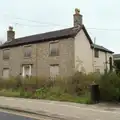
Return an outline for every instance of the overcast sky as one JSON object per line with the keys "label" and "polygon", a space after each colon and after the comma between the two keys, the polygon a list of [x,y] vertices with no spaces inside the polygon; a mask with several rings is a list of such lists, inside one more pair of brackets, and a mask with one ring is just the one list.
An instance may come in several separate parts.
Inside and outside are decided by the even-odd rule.
{"label": "overcast sky", "polygon": [[[83,16],[83,22],[89,33],[92,39],[96,36],[96,44],[99,44],[112,50],[116,53],[120,53],[120,5],[120,1],[118,0],[66,0],[1,0],[0,7],[0,40],[2,41],[6,41],[6,32],[8,28],[9,24],[13,26],[16,33],[16,38],[24,36],[26,36],[43,32],[60,29],[73,26],[73,19],[74,9],[79,7]],[[97,28],[95,29],[89,29],[91,28]]]}

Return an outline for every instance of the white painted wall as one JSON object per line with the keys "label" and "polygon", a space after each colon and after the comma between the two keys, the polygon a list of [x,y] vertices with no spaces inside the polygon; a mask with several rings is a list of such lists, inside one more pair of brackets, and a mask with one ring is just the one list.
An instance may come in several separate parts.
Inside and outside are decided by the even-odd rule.
{"label": "white painted wall", "polygon": [[75,70],[78,71],[84,71],[84,69],[86,73],[93,72],[93,62],[92,64],[93,60],[92,55],[92,50],[89,42],[83,30],[82,30],[76,35],[75,40]]}
{"label": "white painted wall", "polygon": [[[78,71],[82,71],[82,67],[83,68],[84,68],[83,70],[85,70],[85,73],[95,72],[95,69],[100,69],[100,72],[103,73],[105,68],[106,68],[106,63],[105,65],[106,59],[109,63],[109,57],[112,57],[113,59],[113,55],[110,53],[106,53],[102,51],[99,51],[99,58],[95,58],[94,55],[94,51],[91,47],[89,41],[86,36],[83,30],[81,30],[77,35],[75,38],[75,70]],[[107,64],[107,67],[109,71],[109,64]]]}
{"label": "white painted wall", "polygon": [[[100,72],[103,73],[104,73],[104,71],[106,68],[106,66],[108,70],[110,70],[109,63],[109,57],[112,57],[113,60],[113,54],[109,53],[106,52],[106,53],[102,51],[99,51],[99,58],[94,58],[94,71],[96,69],[100,69]],[[107,61],[107,65],[106,63]]]}

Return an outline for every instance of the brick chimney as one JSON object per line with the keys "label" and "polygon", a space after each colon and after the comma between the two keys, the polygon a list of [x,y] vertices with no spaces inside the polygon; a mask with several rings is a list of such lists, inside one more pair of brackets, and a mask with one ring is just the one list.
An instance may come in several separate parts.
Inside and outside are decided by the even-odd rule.
{"label": "brick chimney", "polygon": [[11,26],[9,26],[9,30],[7,32],[7,41],[11,41],[15,39],[15,31],[13,31],[13,27]]}
{"label": "brick chimney", "polygon": [[73,15],[74,21],[74,27],[81,26],[82,24],[82,14],[81,16],[80,11],[77,7],[75,10],[75,14]]}

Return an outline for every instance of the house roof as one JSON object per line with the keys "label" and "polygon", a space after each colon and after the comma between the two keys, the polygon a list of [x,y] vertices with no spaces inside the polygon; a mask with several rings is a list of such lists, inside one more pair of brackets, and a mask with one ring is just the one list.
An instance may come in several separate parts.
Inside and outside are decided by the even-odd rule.
{"label": "house roof", "polygon": [[91,44],[91,47],[102,51],[105,52],[114,53],[114,52],[102,46],[95,44]]}
{"label": "house roof", "polygon": [[[93,48],[94,45],[84,25],[80,26],[82,27],[73,27],[65,29],[53,31],[39,34],[28,36],[20,38],[15,39],[11,41],[8,41],[1,45],[0,48],[0,49],[4,48],[13,47],[21,45],[31,44],[36,43],[50,41],[66,38],[73,37],[75,37],[80,30],[82,29],[87,37],[92,48]],[[113,53],[113,52],[103,47],[104,46],[95,45],[95,48],[100,50],[103,51]]]}
{"label": "house roof", "polygon": [[22,45],[35,43],[49,41],[59,39],[72,37],[76,36],[77,33],[82,29],[83,29],[86,35],[87,36],[90,43],[91,45],[92,43],[92,41],[88,33],[87,32],[87,31],[84,26],[84,25],[80,27],[73,27],[65,29],[54,31],[44,33],[33,35],[20,38],[14,39],[15,40],[5,42],[4,44],[0,46],[0,48],[14,47],[17,46]]}
{"label": "house roof", "polygon": [[59,39],[65,38],[72,37],[76,35],[80,29],[79,27],[79,29],[77,28],[71,27],[73,28],[69,28],[55,31],[48,32],[34,35],[24,37],[15,39],[9,42],[9,41],[4,43],[0,48],[12,47],[20,45],[29,44],[48,41]]}

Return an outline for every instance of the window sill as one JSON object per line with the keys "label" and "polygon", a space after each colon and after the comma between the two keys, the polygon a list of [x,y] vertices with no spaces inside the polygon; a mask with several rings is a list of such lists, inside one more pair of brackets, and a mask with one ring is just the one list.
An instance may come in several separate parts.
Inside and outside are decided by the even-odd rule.
{"label": "window sill", "polygon": [[5,61],[9,61],[9,59],[2,59]]}
{"label": "window sill", "polygon": [[100,58],[98,57],[93,57],[96,58]]}

